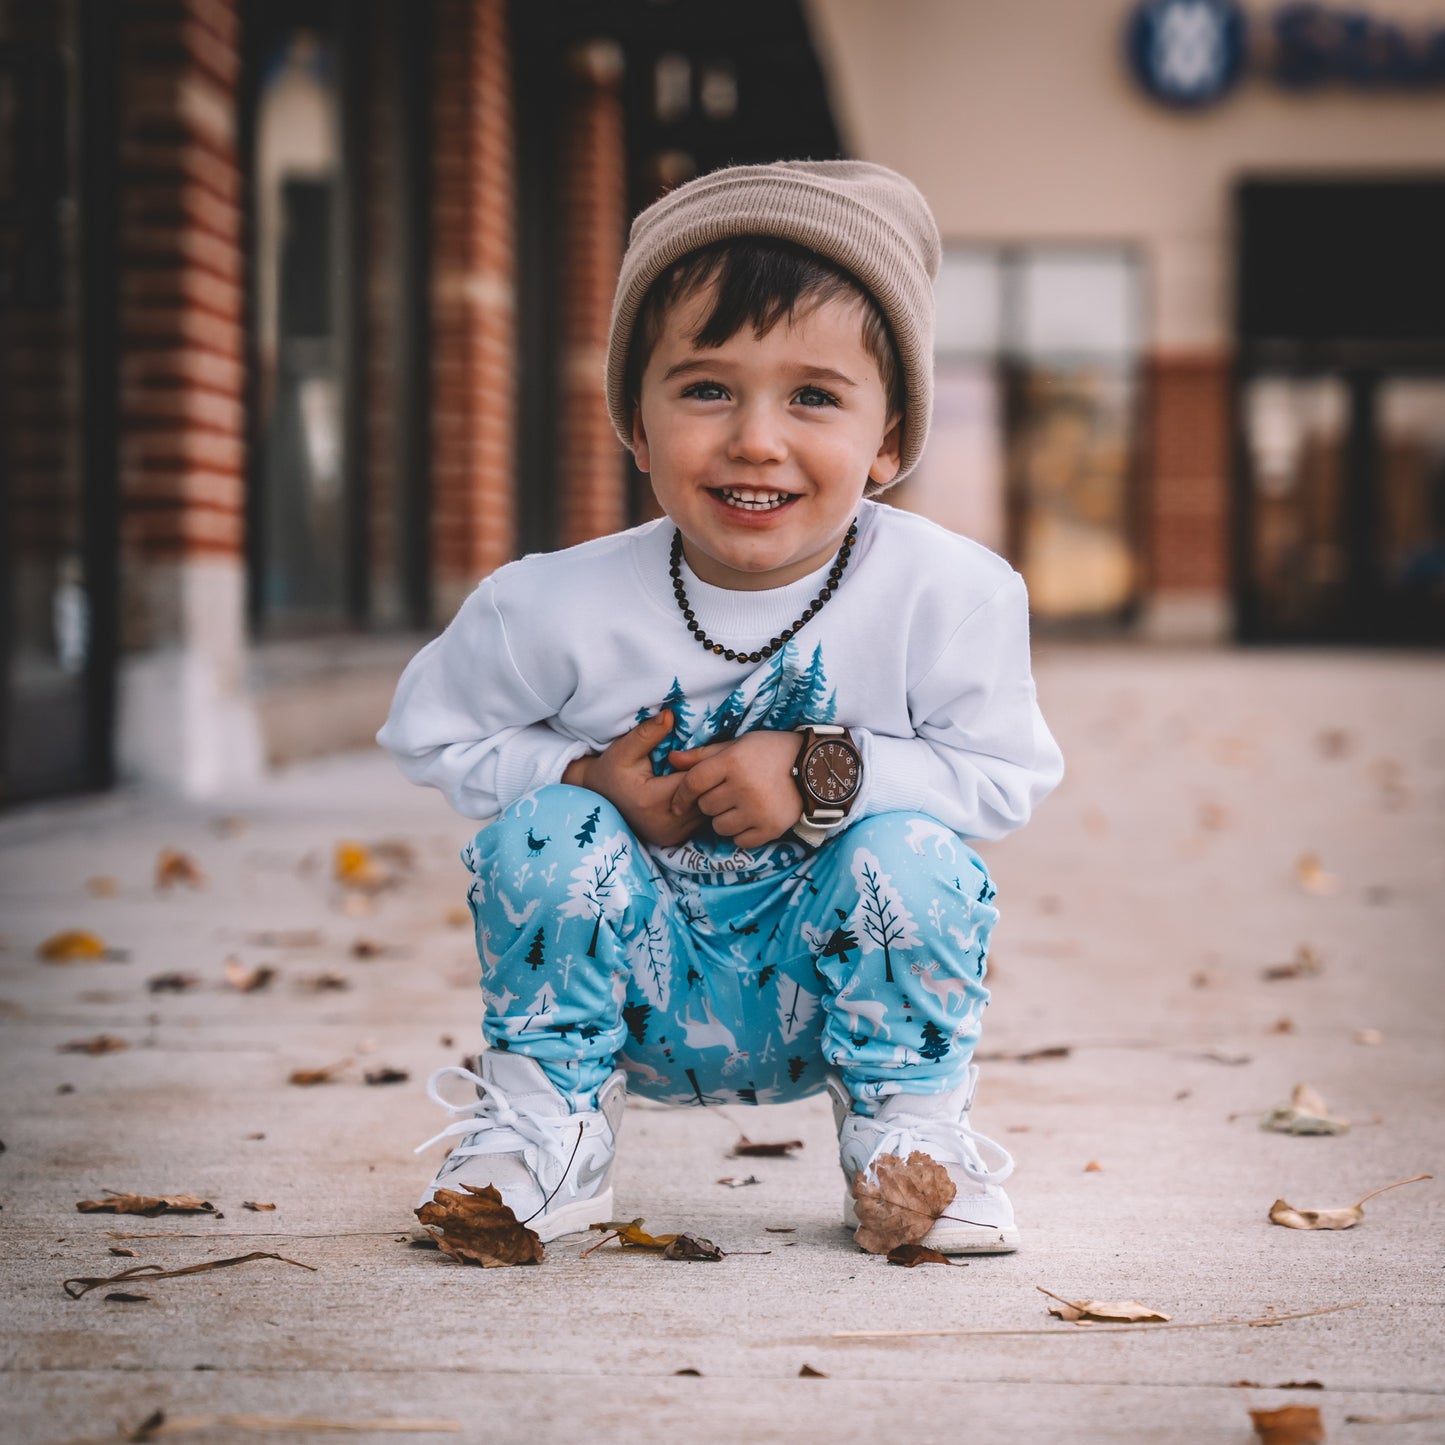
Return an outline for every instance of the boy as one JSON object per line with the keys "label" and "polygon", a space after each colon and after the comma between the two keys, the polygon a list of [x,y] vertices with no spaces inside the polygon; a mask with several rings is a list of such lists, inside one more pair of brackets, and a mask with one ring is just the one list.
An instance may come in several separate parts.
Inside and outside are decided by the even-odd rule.
{"label": "boy", "polygon": [[[488,577],[405,671],[380,739],[414,781],[440,787],[462,815],[497,818],[465,848],[486,1008],[478,1072],[449,1066],[431,1076],[429,1096],[458,1118],[435,1138],[459,1137],[429,1190],[490,1183],[544,1241],[612,1216],[610,1172],[628,1075],[640,1094],[678,1104],[766,1103],[830,1091],[840,1127],[840,1164],[849,1179],[886,1153],[926,1152],[948,1169],[958,1196],[924,1242],[952,1254],[1016,1249],[1007,1152],[968,1127],[995,889],[965,838],[996,838],[1022,823],[1062,776],[1062,760],[1035,704],[1023,579],[987,549],[871,499],[915,466],[926,438],[932,391],[933,293],[941,243],[926,201],[901,175],[870,163],[797,161],[722,169],[680,186],[636,218],[618,282],[607,361],[608,410],[667,515],[658,521],[556,553],[525,557]],[[454,1106],[436,1088],[451,1074],[474,1084],[478,1098]]]}

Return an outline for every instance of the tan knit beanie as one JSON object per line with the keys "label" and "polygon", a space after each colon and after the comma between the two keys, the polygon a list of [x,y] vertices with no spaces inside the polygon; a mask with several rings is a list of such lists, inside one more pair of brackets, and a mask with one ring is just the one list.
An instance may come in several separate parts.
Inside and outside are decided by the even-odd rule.
{"label": "tan knit beanie", "polygon": [[751,235],[777,237],[808,248],[850,273],[879,306],[890,327],[902,363],[906,403],[898,481],[912,470],[922,454],[931,416],[934,331],[933,281],[939,268],[941,245],[936,223],[923,196],[911,182],[885,166],[859,161],[803,161],[728,167],[700,176],[673,190],[640,213],[633,222],[613,304],[606,369],[607,402],[611,418],[623,445],[632,446],[632,404],[625,387],[627,357],[637,317],[649,288],[662,273],[688,253],[729,237]]}

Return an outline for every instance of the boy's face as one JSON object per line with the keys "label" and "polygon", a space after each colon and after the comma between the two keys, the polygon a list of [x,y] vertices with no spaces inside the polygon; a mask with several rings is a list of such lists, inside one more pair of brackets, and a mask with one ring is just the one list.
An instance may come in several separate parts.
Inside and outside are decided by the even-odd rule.
{"label": "boy's face", "polygon": [[759,338],[746,325],[719,348],[699,348],[691,341],[711,310],[711,295],[687,297],[670,310],[643,374],[632,430],[638,467],[649,474],[659,503],[681,532],[686,559],[700,579],[735,591],[781,587],[823,566],[838,549],[869,482],[888,483],[900,466],[900,426],[889,414],[879,370],[862,342],[863,302],[836,298],[823,301]]}

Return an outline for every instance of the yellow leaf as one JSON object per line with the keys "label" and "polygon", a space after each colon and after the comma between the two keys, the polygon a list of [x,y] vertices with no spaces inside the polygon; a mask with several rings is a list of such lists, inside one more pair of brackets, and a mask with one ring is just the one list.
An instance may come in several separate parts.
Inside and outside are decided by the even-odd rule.
{"label": "yellow leaf", "polygon": [[1137,1301],[1073,1301],[1064,1299],[1041,1287],[1036,1287],[1057,1302],[1048,1307],[1049,1313],[1069,1322],[1167,1322],[1171,1317]]}
{"label": "yellow leaf", "polygon": [[37,951],[39,957],[49,962],[64,962],[82,960],[101,960],[110,956],[110,951],[102,938],[97,934],[84,930],[65,930],[53,934],[40,945]]}
{"label": "yellow leaf", "polygon": [[346,840],[336,844],[334,856],[334,873],[336,880],[345,887],[369,892],[379,890],[393,881],[393,875],[380,865],[369,848],[360,842]]}
{"label": "yellow leaf", "polygon": [[1323,1445],[1326,1435],[1318,1407],[1291,1405],[1272,1410],[1249,1410],[1256,1434],[1263,1445]]}
{"label": "yellow leaf", "polygon": [[1301,887],[1307,892],[1317,895],[1328,895],[1337,891],[1339,884],[1338,878],[1324,869],[1318,855],[1311,851],[1300,856],[1296,864],[1296,875]]}

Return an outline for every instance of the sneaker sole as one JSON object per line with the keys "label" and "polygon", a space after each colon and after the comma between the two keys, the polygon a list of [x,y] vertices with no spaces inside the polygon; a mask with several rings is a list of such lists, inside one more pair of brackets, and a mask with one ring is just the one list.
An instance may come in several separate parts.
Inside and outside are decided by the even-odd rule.
{"label": "sneaker sole", "polygon": [[[596,1195],[546,1212],[532,1219],[527,1226],[537,1234],[540,1241],[545,1244],[567,1234],[586,1232],[593,1224],[608,1221],[613,1216],[613,1190],[609,1187]],[[417,1202],[418,1210],[434,1197],[431,1190]]]}
{"label": "sneaker sole", "polygon": [[[939,1221],[920,1243],[947,1255],[976,1255],[1009,1253],[1019,1249],[1021,1241],[1017,1226],[992,1226],[956,1224],[952,1221]],[[845,1194],[844,1209],[845,1226],[855,1229],[859,1223],[853,1199],[851,1193]]]}

